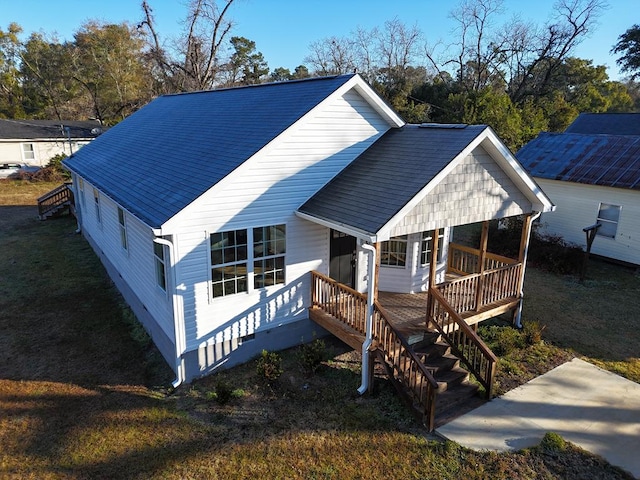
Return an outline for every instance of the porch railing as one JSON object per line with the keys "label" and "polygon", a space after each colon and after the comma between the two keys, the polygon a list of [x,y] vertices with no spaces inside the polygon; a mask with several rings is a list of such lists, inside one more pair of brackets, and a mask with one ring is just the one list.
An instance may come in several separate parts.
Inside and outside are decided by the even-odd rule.
{"label": "porch railing", "polygon": [[470,311],[476,311],[487,305],[509,298],[516,298],[519,294],[519,285],[522,272],[522,263],[515,263],[479,273],[467,275],[436,285],[435,287],[452,308],[459,314]]}
{"label": "porch railing", "polygon": [[[402,384],[410,401],[419,411],[423,423],[430,431],[434,428],[435,410],[435,400],[438,387],[438,383],[413,351],[406,341],[389,322],[388,317],[377,301],[374,308],[372,333],[378,349],[395,380]],[[338,319],[362,334],[366,334],[367,296],[313,270],[311,274],[312,284],[312,308],[318,308]]]}
{"label": "porch railing", "polygon": [[492,398],[497,359],[490,349],[447,301],[440,291],[432,286],[430,293],[432,300],[429,315],[431,322],[436,328],[455,354],[484,387],[487,397]]}
{"label": "porch railing", "polygon": [[[454,243],[449,244],[447,263],[447,271],[463,275],[473,274],[480,272],[479,264],[480,250]],[[518,261],[507,257],[492,253],[486,251],[484,265],[484,270],[491,270],[518,263]]]}
{"label": "porch railing", "polygon": [[65,206],[71,205],[73,202],[73,192],[71,188],[71,183],[64,183],[53,190],[40,197],[37,199],[39,218],[44,219],[50,214]]}

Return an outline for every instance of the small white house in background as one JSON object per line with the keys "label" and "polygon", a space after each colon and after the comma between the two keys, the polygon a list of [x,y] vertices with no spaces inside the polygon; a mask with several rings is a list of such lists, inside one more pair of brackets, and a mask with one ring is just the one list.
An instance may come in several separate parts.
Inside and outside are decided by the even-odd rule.
{"label": "small white house in background", "polygon": [[93,121],[26,120],[16,120],[0,119],[0,163],[21,164],[42,167],[46,166],[51,158],[59,154],[69,155],[88,143],[101,134],[104,128],[97,122]]}
{"label": "small white house in background", "polygon": [[593,254],[633,264],[640,265],[640,114],[582,114],[562,133],[543,133],[523,147],[517,154],[518,159],[557,205],[557,211],[542,214],[541,221],[543,232],[561,236],[567,241],[586,248],[586,234],[582,229],[600,223],[597,234],[591,248]]}
{"label": "small white house in background", "polygon": [[[317,271],[364,292],[368,288],[366,244],[380,244],[380,289],[411,293],[426,289],[434,228],[442,229],[445,251],[450,226],[552,209],[551,203],[489,127],[458,125],[408,125],[356,74],[164,96],[154,100],[63,162],[72,173],[80,227],[130,306],[176,373],[176,384],[254,358],[262,349],[279,350],[311,340],[321,327],[309,320],[311,271]],[[436,266],[442,272],[446,256]]]}

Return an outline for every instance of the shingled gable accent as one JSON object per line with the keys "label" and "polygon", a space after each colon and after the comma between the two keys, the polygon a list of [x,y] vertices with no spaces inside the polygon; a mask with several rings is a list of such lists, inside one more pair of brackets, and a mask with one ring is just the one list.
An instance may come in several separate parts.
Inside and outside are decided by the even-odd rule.
{"label": "shingled gable accent", "polygon": [[386,118],[390,125],[399,126],[404,122],[366,84],[359,75],[352,74],[217,90],[161,96],[124,120],[64,162],[65,166],[83,178],[147,225],[157,229],[261,150],[325,100],[355,87]]}
{"label": "shingled gable accent", "polygon": [[[470,126],[433,126],[428,130],[423,130],[417,125],[406,125],[403,129],[389,131],[354,162],[296,211],[300,217],[372,242],[388,239],[392,229],[465,158],[477,147],[481,145],[504,171],[514,184],[530,201],[535,211],[552,211],[554,205],[490,128],[484,125]],[[386,203],[376,197],[376,191],[386,195]],[[404,173],[404,177],[394,173],[394,165]]]}

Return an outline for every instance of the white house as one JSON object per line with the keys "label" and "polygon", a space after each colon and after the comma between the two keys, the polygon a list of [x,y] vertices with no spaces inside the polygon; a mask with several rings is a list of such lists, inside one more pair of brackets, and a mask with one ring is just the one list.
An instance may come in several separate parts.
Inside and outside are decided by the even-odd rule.
{"label": "white house", "polygon": [[586,248],[586,235],[583,229],[599,224],[591,249],[593,254],[633,264],[640,265],[640,114],[581,114],[565,133],[543,133],[523,147],[517,154],[517,158],[542,187],[554,200],[558,207],[556,211],[541,215],[542,232],[561,236],[567,241]]}
{"label": "white house", "polygon": [[[552,204],[489,127],[457,125],[407,125],[357,74],[353,74],[159,97],[105,133],[64,162],[73,177],[79,225],[108,272],[177,375],[176,383],[248,360],[264,349],[281,349],[310,340],[319,327],[309,320],[311,271],[318,271],[364,292],[367,288],[367,244],[380,247],[379,289],[409,293],[427,290],[434,230],[447,248],[449,229],[456,225],[553,209]],[[437,267],[442,273],[447,258],[443,256]]]}
{"label": "white house", "polygon": [[0,163],[23,164],[42,167],[46,166],[51,158],[59,154],[69,155],[96,138],[103,131],[103,127],[95,121],[24,120],[18,120],[0,119]]}

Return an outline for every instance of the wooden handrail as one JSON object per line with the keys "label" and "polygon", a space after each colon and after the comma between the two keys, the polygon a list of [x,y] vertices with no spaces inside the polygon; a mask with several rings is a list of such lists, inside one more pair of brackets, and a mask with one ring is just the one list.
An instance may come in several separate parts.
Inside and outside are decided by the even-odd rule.
{"label": "wooden handrail", "polygon": [[[374,307],[372,333],[376,346],[393,375],[394,379],[404,385],[412,403],[420,406],[420,413],[424,424],[430,431],[434,429],[435,409],[435,400],[438,388],[438,384],[432,374],[419,359],[405,339],[388,320],[388,315],[376,300]],[[312,308],[319,308],[353,328],[361,334],[366,334],[367,296],[318,272],[311,271],[312,283]]]}
{"label": "wooden handrail", "polygon": [[[463,275],[474,274],[480,272],[479,264],[480,250],[455,243],[450,243],[448,252],[447,265],[448,271]],[[518,263],[518,260],[507,257],[486,251],[484,265],[484,270],[490,270]]]}
{"label": "wooden handrail", "polygon": [[429,314],[430,324],[434,325],[444,339],[454,352],[474,375],[484,387],[488,399],[492,398],[494,381],[497,362],[497,357],[447,301],[437,288],[430,289],[433,300]]}
{"label": "wooden handrail", "polygon": [[[515,263],[479,273],[469,274],[436,285],[435,287],[458,314],[470,311],[476,311],[488,304],[519,295],[519,281],[521,277],[522,263]],[[480,288],[480,294],[476,295]]]}
{"label": "wooden handrail", "polygon": [[37,199],[39,217],[43,219],[46,214],[62,205],[69,203],[69,204],[73,203],[73,192],[70,187],[71,183],[64,183],[53,190],[43,195]]}

